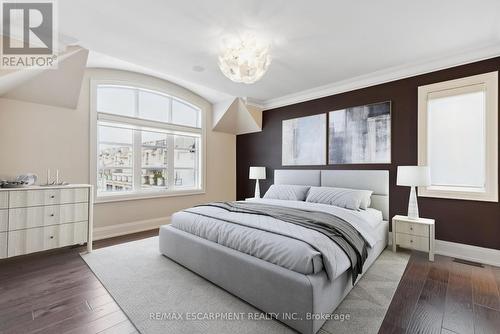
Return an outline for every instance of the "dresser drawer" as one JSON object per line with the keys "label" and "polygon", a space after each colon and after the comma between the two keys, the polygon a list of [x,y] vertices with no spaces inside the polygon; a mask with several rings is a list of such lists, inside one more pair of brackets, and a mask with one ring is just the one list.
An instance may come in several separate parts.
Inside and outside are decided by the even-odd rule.
{"label": "dresser drawer", "polygon": [[424,224],[414,223],[405,222],[401,221],[398,221],[397,224],[396,231],[399,233],[403,233],[413,235],[422,236],[428,238],[429,236],[429,226]]}
{"label": "dresser drawer", "polygon": [[87,234],[88,222],[87,221],[81,222],[76,223],[59,225],[58,246],[61,247],[85,243],[87,240]]}
{"label": "dresser drawer", "polygon": [[396,233],[396,244],[400,245],[401,247],[406,248],[422,251],[429,251],[429,238],[425,237],[417,236],[401,233]]}
{"label": "dresser drawer", "polygon": [[9,198],[9,207],[12,208],[27,207],[71,203],[88,202],[88,188],[71,188],[69,189],[52,189],[38,190],[16,191],[11,191]]}
{"label": "dresser drawer", "polygon": [[3,209],[8,208],[8,202],[9,192],[5,191],[0,191],[0,209]]}
{"label": "dresser drawer", "polygon": [[5,232],[0,232],[0,259],[8,257],[7,256],[7,233]]}
{"label": "dresser drawer", "polygon": [[0,232],[3,232],[8,230],[8,210],[0,210]]}
{"label": "dresser drawer", "polygon": [[9,209],[9,231],[37,227],[85,221],[88,221],[88,203],[78,203],[74,204],[69,204],[20,208]]}
{"label": "dresser drawer", "polygon": [[58,225],[22,230],[12,231],[8,233],[8,255],[9,257],[21,255],[55,248],[84,243],[87,239],[87,228],[88,222],[80,222],[76,223]]}

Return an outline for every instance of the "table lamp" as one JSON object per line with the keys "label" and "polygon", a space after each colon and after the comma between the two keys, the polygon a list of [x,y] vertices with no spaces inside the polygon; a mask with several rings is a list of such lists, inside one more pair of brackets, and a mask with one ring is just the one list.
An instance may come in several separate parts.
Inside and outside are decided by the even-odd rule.
{"label": "table lamp", "polygon": [[266,177],[266,171],[265,167],[250,167],[249,175],[249,179],[253,179],[256,180],[255,189],[255,193],[254,197],[256,198],[260,198],[259,180],[267,178]]}
{"label": "table lamp", "polygon": [[419,217],[417,197],[415,186],[430,186],[430,169],[426,166],[398,166],[397,173],[397,186],[411,186],[409,201],[408,206],[408,218],[413,219],[418,219]]}

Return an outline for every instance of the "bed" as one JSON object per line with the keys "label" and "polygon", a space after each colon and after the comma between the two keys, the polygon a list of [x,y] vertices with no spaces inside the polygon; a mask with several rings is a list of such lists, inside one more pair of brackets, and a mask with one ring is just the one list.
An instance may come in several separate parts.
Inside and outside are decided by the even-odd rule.
{"label": "bed", "polygon": [[[218,208],[189,208],[202,211],[182,212],[174,214],[171,224],[160,227],[160,252],[166,256],[265,312],[272,314],[279,320],[301,333],[315,334],[353,287],[353,272],[349,265],[349,257],[334,243],[315,248],[293,236],[306,231],[287,223],[275,221],[268,227],[288,231],[282,234],[254,229],[252,224],[270,224],[265,218],[234,213],[242,224],[230,224],[222,218],[216,219],[210,212],[217,213]],[[388,228],[388,207],[389,177],[387,171],[331,170],[274,170],[274,185],[299,185],[373,190],[370,209],[357,211],[334,207],[323,204],[268,199],[252,200],[264,204],[333,213],[350,222],[368,240],[367,255],[363,268],[363,274],[387,246]],[[304,239],[317,238],[317,234],[310,236],[303,234]],[[223,217],[231,217],[228,212]]]}

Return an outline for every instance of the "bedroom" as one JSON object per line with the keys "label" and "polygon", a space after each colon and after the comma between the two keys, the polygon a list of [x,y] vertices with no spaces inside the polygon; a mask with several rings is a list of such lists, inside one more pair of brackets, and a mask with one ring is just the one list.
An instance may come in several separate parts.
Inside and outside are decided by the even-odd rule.
{"label": "bedroom", "polygon": [[498,72],[500,68],[500,4],[496,1],[394,1],[363,2],[235,1],[54,1],[28,2],[4,0],[2,4],[2,32],[0,72],[0,333],[499,333],[500,322],[500,206],[498,202]]}

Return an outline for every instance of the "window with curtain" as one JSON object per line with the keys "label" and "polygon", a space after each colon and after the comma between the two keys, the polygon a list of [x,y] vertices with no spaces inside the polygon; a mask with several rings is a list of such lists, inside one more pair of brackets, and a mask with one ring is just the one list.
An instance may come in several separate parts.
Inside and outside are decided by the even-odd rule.
{"label": "window with curtain", "polygon": [[420,196],[490,201],[498,201],[498,76],[498,72],[480,75],[419,87],[419,165],[429,165],[431,176],[431,186],[419,188]]}
{"label": "window with curtain", "polygon": [[138,87],[106,84],[96,84],[95,88],[96,134],[96,185],[98,198],[132,196],[141,196],[183,193],[202,189],[202,169],[201,158],[202,130],[201,110],[188,102],[161,92]]}

